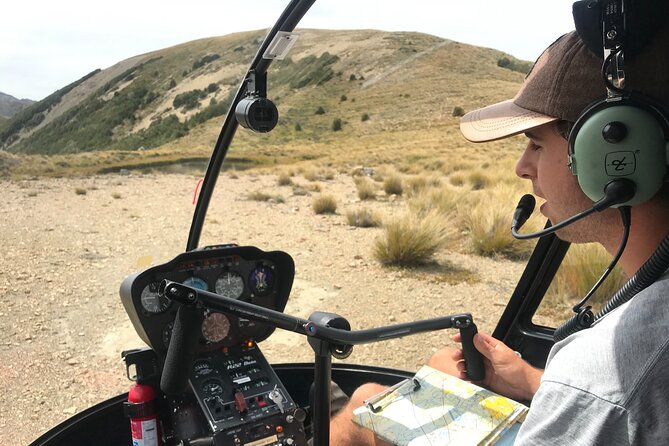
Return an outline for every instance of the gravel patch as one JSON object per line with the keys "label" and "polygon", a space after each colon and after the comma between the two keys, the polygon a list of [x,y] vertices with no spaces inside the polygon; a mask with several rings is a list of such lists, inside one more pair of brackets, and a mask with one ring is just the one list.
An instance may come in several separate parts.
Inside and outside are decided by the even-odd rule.
{"label": "gravel patch", "polygon": [[[109,175],[86,178],[13,181],[0,181],[3,193],[0,199],[0,239],[4,248],[0,265],[0,444],[26,444],[58,423],[92,405],[128,390],[130,385],[119,352],[143,345],[127,318],[117,292],[125,275],[169,260],[185,249],[193,208],[193,196],[198,177],[183,175]],[[321,182],[322,190],[337,197],[339,204],[336,215],[313,215],[310,195],[295,195],[291,186],[277,186],[277,176],[240,174],[235,180],[226,175],[219,179],[200,245],[236,242],[266,250],[284,250],[296,260],[296,278],[286,312],[306,319],[315,310],[334,312],[347,318],[355,330],[462,312],[472,312],[480,330],[491,333],[523,268],[523,263],[487,259],[445,250],[438,255],[436,264],[416,271],[381,267],[371,256],[373,240],[382,233],[380,228],[353,228],[346,223],[345,211],[361,206],[351,176],[340,176]],[[346,361],[415,370],[438,348],[450,342],[450,330],[358,347]],[[313,361],[313,354],[303,337],[279,330],[260,346],[271,363]],[[403,199],[383,199],[363,204],[387,216],[404,212]],[[258,190],[283,197],[283,202],[259,202],[246,199],[248,193]],[[467,271],[466,275],[452,273],[454,267]],[[309,186],[309,182],[298,177],[293,181]]]}

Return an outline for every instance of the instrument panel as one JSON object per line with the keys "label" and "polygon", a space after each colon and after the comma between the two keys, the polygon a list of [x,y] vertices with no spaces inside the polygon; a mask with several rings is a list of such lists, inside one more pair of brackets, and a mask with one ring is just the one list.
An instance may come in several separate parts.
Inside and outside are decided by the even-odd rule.
{"label": "instrument panel", "polygon": [[[223,245],[203,248],[181,254],[169,262],[129,276],[122,283],[120,293],[123,304],[139,336],[158,353],[164,355],[168,348],[176,314],[180,304],[160,295],[158,291],[160,283],[165,279],[184,284],[190,287],[215,293],[227,298],[245,301],[278,311],[284,310],[291,288],[294,276],[294,262],[287,253],[279,251],[266,252],[254,247]],[[247,341],[259,342],[267,338],[275,329],[270,326],[229,314],[202,308],[200,316],[201,323],[199,353],[232,346]]]}

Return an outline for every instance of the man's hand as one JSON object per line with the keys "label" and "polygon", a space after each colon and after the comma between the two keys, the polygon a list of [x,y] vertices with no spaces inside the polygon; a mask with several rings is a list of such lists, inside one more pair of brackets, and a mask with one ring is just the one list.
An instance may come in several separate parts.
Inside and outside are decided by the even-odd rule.
{"label": "man's hand", "polygon": [[[531,400],[538,388],[543,371],[532,366],[523,360],[512,350],[502,342],[486,334],[478,333],[474,338],[474,346],[484,357],[484,363],[486,374],[484,380],[476,383],[495,392],[516,400]],[[427,365],[462,379],[469,380],[466,371],[462,349],[447,348],[437,351],[430,359]],[[462,342],[458,333],[452,338],[456,342]]]}

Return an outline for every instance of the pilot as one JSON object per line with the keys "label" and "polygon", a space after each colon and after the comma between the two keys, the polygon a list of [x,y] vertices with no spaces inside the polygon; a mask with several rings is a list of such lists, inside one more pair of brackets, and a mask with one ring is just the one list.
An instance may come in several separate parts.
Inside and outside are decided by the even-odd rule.
{"label": "pilot", "polygon": [[[475,336],[474,345],[485,357],[486,377],[481,385],[516,400],[531,401],[530,410],[514,443],[525,445],[650,445],[669,444],[669,290],[669,277],[665,272],[660,279],[599,320],[591,328],[580,331],[555,344],[550,353],[545,371],[535,368],[523,360],[501,341],[482,333]],[[522,134],[527,137],[527,145],[516,165],[516,175],[532,182],[533,194],[545,200],[539,211],[552,222],[560,222],[592,206],[593,202],[581,189],[569,166],[568,136],[579,115],[591,104],[607,97],[602,74],[602,59],[596,55],[572,32],[561,37],[541,54],[515,98],[466,114],[461,121],[461,133],[472,142],[485,142]],[[669,191],[666,174],[659,184],[665,184],[650,199],[632,206],[629,241],[619,262],[625,274],[631,278],[656,251],[669,232]],[[626,90],[639,94],[663,108],[669,108],[669,25],[665,25],[637,55],[625,59]],[[621,244],[623,226],[618,210],[610,208],[591,215],[558,231],[558,238],[574,243],[598,242],[613,256]],[[382,386],[369,383],[356,390],[348,404],[331,421],[331,445],[381,444],[370,431],[359,428],[351,422],[351,410],[362,405],[362,401],[382,390]],[[444,347],[429,360],[429,365],[466,380],[462,350]],[[656,161],[666,164],[666,155]]]}

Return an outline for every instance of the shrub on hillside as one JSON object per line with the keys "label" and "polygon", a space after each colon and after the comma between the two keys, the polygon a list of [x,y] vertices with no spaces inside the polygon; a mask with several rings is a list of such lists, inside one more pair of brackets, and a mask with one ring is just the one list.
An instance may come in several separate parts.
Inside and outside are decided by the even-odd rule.
{"label": "shrub on hillside", "polygon": [[220,54],[211,54],[203,57],[193,63],[192,69],[195,70],[220,58]]}
{"label": "shrub on hillside", "polygon": [[342,130],[342,122],[340,118],[335,118],[333,121],[332,126],[332,130],[334,131],[338,131]]}
{"label": "shrub on hillside", "polygon": [[504,68],[526,74],[529,72],[532,66],[532,63],[527,61],[522,61],[514,58],[510,58],[506,56],[501,56],[497,61],[497,65],[502,68]]}
{"label": "shrub on hillside", "polygon": [[460,117],[465,115],[465,113],[464,109],[460,106],[457,106],[453,108],[452,115],[454,117]]}
{"label": "shrub on hillside", "polygon": [[183,107],[185,110],[196,108],[199,104],[200,99],[206,98],[206,93],[202,90],[197,89],[186,92],[178,94],[173,101],[173,107],[176,109]]}
{"label": "shrub on hillside", "polygon": [[299,89],[311,84],[321,85],[331,80],[334,75],[331,66],[339,60],[338,56],[325,52],[318,57],[311,55],[301,58],[298,62],[293,62],[291,58],[286,58],[281,69],[272,79],[280,83],[286,82],[291,89]]}
{"label": "shrub on hillside", "polygon": [[321,115],[325,114],[325,109],[321,106],[320,106],[316,109],[315,114],[316,115]]}

